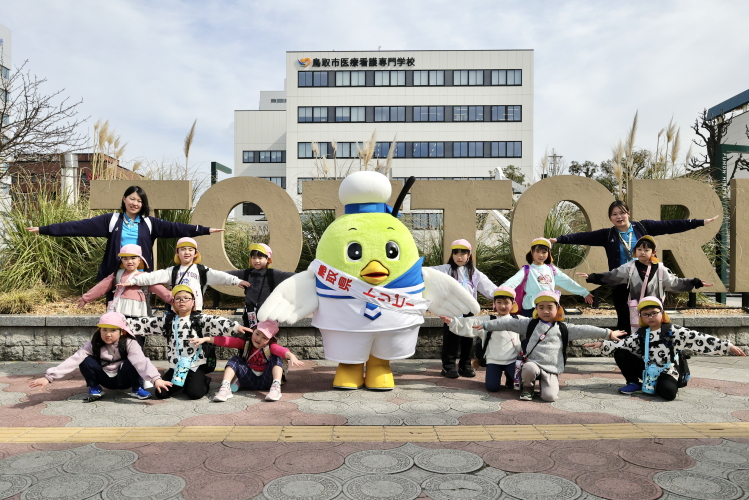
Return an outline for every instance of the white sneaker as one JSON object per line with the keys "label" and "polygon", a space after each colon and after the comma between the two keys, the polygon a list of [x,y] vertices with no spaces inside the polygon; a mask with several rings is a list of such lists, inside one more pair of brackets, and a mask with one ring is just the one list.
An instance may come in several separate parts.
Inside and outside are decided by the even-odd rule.
{"label": "white sneaker", "polygon": [[213,397],[213,402],[224,402],[233,397],[233,395],[230,386],[227,384],[222,384],[220,388],[218,393]]}
{"label": "white sneaker", "polygon": [[278,401],[282,396],[280,384],[276,384],[278,383],[272,385],[265,399],[267,401]]}

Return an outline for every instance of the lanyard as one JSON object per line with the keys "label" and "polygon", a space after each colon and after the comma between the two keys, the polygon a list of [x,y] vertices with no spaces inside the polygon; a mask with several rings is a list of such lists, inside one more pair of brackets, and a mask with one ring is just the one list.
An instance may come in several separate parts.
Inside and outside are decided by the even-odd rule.
{"label": "lanyard", "polygon": [[628,238],[628,242],[624,240],[622,233],[617,230],[619,236],[622,243],[626,249],[628,258],[630,258],[631,254],[634,232],[633,228],[630,225],[630,230],[627,231]]}

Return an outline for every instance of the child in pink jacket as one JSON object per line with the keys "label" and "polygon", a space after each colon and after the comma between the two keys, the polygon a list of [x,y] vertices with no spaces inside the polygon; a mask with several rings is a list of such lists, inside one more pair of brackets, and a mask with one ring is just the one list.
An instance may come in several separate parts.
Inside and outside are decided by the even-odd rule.
{"label": "child in pink jacket", "polygon": [[88,386],[89,401],[99,400],[104,394],[102,386],[109,389],[132,389],[131,396],[140,399],[149,399],[152,395],[141,387],[140,379],[151,382],[159,392],[172,386],[172,384],[161,379],[159,372],[145,355],[126,324],[124,316],[115,312],[108,312],[101,317],[97,325],[98,328],[91,340],[87,342],[75,353],[60,364],[47,370],[45,376],[31,381],[29,387],[42,389],[50,383],[79,368]]}

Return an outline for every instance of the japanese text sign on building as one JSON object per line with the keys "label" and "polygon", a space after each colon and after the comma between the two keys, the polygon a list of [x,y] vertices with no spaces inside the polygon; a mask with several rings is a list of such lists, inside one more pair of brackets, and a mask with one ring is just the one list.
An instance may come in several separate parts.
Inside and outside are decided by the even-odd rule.
{"label": "japanese text sign on building", "polygon": [[415,58],[411,57],[407,58],[401,57],[362,57],[360,58],[313,58],[311,64],[302,65],[301,61],[308,61],[307,58],[299,60],[302,68],[312,67],[312,68],[335,67],[400,67],[411,67],[415,66]]}

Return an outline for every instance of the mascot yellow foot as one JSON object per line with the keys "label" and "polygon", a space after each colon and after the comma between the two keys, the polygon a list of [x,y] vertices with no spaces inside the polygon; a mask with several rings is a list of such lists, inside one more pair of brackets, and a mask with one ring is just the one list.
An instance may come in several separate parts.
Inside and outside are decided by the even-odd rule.
{"label": "mascot yellow foot", "polygon": [[370,355],[370,356],[366,364],[366,370],[365,385],[367,389],[374,390],[392,390],[394,386],[394,378],[388,361]]}
{"label": "mascot yellow foot", "polygon": [[353,390],[361,388],[364,384],[364,364],[349,364],[339,363],[333,383],[334,388]]}

